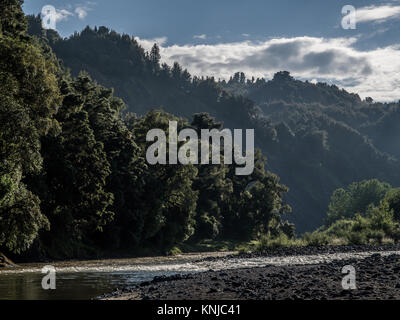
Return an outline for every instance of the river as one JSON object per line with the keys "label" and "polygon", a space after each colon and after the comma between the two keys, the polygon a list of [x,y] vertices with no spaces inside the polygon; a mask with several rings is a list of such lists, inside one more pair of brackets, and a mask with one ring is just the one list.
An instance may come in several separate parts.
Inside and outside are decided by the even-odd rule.
{"label": "river", "polygon": [[[170,257],[160,257],[125,259],[89,261],[74,261],[40,264],[22,264],[12,268],[0,269],[0,300],[85,300],[92,299],[102,294],[107,293],[145,281],[151,280],[156,276],[202,272],[212,269],[217,270],[254,267],[261,267],[267,265],[311,264],[327,263],[333,260],[343,260],[351,258],[361,259],[378,252],[362,252],[332,253],[314,255],[274,257],[263,256],[243,259],[239,257],[227,257],[233,252],[217,253],[187,254]],[[45,265],[52,265],[56,271],[56,290],[43,290],[42,285],[42,280],[45,275],[40,272]],[[400,251],[387,251],[378,253],[383,255],[400,254]],[[220,257],[224,259],[201,260],[208,257]]]}

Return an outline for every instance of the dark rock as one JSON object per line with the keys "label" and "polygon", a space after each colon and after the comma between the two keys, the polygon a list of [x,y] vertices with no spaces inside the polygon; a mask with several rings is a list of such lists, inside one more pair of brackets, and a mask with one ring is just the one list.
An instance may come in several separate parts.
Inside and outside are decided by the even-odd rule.
{"label": "dark rock", "polygon": [[143,287],[147,286],[151,284],[151,283],[147,281],[145,282],[140,283],[140,286]]}

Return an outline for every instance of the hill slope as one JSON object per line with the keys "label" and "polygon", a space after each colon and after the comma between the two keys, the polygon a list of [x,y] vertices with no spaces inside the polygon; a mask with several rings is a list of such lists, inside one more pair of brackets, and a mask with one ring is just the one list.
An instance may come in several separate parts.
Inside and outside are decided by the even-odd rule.
{"label": "hill slope", "polygon": [[84,69],[103,86],[115,88],[115,93],[125,101],[128,107],[127,111],[142,114],[152,109],[159,108],[176,115],[190,118],[194,113],[208,112],[230,128],[256,128],[256,144],[268,158],[267,168],[281,177],[281,181],[289,187],[288,202],[293,208],[292,220],[300,232],[309,231],[322,224],[325,217],[330,196],[335,189],[363,179],[377,178],[396,185],[400,185],[398,152],[395,148],[395,139],[388,142],[387,137],[399,132],[393,121],[392,114],[398,114],[399,105],[375,104],[361,100],[358,95],[349,93],[334,86],[297,81],[284,72],[278,73],[272,81],[247,81],[241,76],[232,78],[230,82],[216,82],[214,78],[200,79],[192,76],[177,63],[173,66],[161,65],[157,46],[148,54],[131,36],[118,34],[104,27],[93,29],[88,28],[66,39],[62,39],[52,32],[43,33],[38,26],[38,20],[30,17],[30,32],[46,38],[55,53],[71,71],[74,76]]}

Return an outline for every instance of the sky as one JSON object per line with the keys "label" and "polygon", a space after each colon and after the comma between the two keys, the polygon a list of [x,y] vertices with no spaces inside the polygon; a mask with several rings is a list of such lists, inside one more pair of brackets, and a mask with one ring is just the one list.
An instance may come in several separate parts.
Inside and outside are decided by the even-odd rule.
{"label": "sky", "polygon": [[[56,23],[56,30],[65,38],[87,26],[106,26],[118,32],[134,36],[147,51],[155,42],[160,45],[163,62],[171,63],[177,61],[194,75],[227,79],[237,71],[245,72],[248,77],[263,77],[270,80],[277,71],[288,70],[296,79],[331,83],[359,94],[363,98],[370,96],[377,101],[399,101],[400,94],[400,0],[385,1],[353,0],[213,0],[91,0],[25,0],[24,7],[25,14],[40,14],[44,6],[51,4],[56,10],[53,16]],[[342,9],[348,4],[356,9],[355,13]],[[348,28],[351,21],[356,21],[352,28]]]}

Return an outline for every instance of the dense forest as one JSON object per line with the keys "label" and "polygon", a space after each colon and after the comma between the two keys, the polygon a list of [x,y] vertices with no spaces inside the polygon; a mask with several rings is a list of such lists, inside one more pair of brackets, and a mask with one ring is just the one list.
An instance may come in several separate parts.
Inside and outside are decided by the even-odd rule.
{"label": "dense forest", "polygon": [[293,216],[297,228],[302,231],[308,231],[320,225],[325,216],[330,198],[335,189],[347,186],[353,182],[376,178],[399,187],[399,153],[397,142],[400,136],[399,127],[395,123],[400,114],[400,103],[374,103],[370,97],[362,101],[358,95],[349,93],[335,86],[324,83],[313,84],[296,80],[287,72],[278,72],[270,82],[264,79],[246,80],[245,75],[237,72],[228,82],[220,82],[228,92],[239,93],[255,102],[258,112],[258,117],[263,124],[259,129],[258,138],[270,136],[272,126],[273,138],[263,140],[258,145],[267,156],[270,169],[277,173],[290,190],[287,199],[296,214]]}
{"label": "dense forest", "polygon": [[[399,103],[374,103],[371,97],[361,101],[359,96],[324,83],[313,84],[296,80],[287,72],[278,72],[272,80],[248,78],[238,71],[229,81],[216,81],[214,77],[198,78],[176,63],[170,66],[162,62],[157,44],[147,53],[132,36],[119,34],[105,27],[88,28],[63,40],[54,30],[42,30],[40,16],[24,16],[21,0],[3,0],[0,8],[0,251],[22,258],[66,258],[98,256],[112,252],[142,253],[143,248],[165,253],[178,243],[209,239],[248,240],[261,237],[273,241],[280,238],[291,239],[295,237],[294,223],[300,233],[325,225],[314,234],[306,234],[310,243],[327,242],[333,228],[353,232],[361,225],[365,227],[365,239],[388,236],[397,239],[400,195],[394,187],[400,184],[397,138],[400,132],[396,120],[400,116]],[[145,161],[147,132],[155,127],[167,131],[170,120],[177,121],[179,129],[254,128],[257,148],[255,170],[250,176],[236,176],[234,165],[150,165]]]}
{"label": "dense forest", "polygon": [[358,95],[325,83],[313,83],[296,80],[287,72],[278,72],[271,80],[248,78],[239,71],[227,81],[217,81],[213,77],[205,78],[192,77],[178,62],[171,66],[160,64],[160,51],[156,44],[150,52],[146,52],[136,40],[127,35],[120,35],[106,27],[88,28],[63,40],[53,31],[41,31],[40,18],[30,17],[29,32],[45,40],[75,77],[84,69],[101,85],[114,88],[116,95],[122,98],[127,105],[126,111],[142,115],[152,109],[162,109],[177,116],[190,119],[194,113],[207,112],[228,128],[255,128],[256,145],[268,159],[266,169],[277,174],[290,191],[283,197],[293,209],[294,214],[289,217],[300,233],[313,230],[324,222],[329,201],[333,191],[357,181],[376,178],[396,186],[400,186],[399,163],[400,152],[397,146],[400,128],[397,124],[400,114],[400,105],[396,103],[374,103],[371,97],[362,101]]}
{"label": "dense forest", "polygon": [[[160,252],[186,240],[207,239],[250,239],[260,233],[283,233],[294,237],[294,225],[282,221],[280,217],[291,209],[281,200],[287,188],[280,184],[277,176],[265,170],[265,157],[258,151],[256,155],[254,172],[249,176],[235,176],[235,166],[223,165],[150,165],[145,161],[146,135],[149,130],[155,128],[167,129],[170,120],[177,120],[179,128],[191,128],[197,130],[223,127],[210,113],[200,112],[184,118],[156,108],[145,113],[132,113],[135,109],[127,106],[109,89],[93,81],[85,68],[77,76],[65,68],[64,62],[58,59],[49,45],[52,41],[40,27],[40,23],[29,27],[29,31],[36,30],[36,36],[27,35],[28,25],[21,8],[21,1],[7,0],[0,3],[0,68],[1,88],[0,169],[0,249],[7,254],[38,258],[42,257],[59,258],[87,257],[116,252],[140,253],[143,248],[153,248],[155,252]],[[162,76],[158,56],[145,54],[133,39],[112,34],[103,27],[96,31],[88,30],[89,34],[101,34],[122,44],[121,51],[127,50],[134,62],[131,69],[125,71],[162,82],[175,87],[175,92],[185,92],[175,97],[182,108],[189,102],[184,98],[192,96],[183,87],[196,91],[193,101],[203,96],[202,104],[217,105],[221,115],[233,107],[245,114],[251,113],[251,102],[246,102],[248,109],[243,108],[245,99],[225,93],[211,80],[191,80],[178,65]],[[131,94],[141,92],[146,97],[145,91],[140,87]]]}

